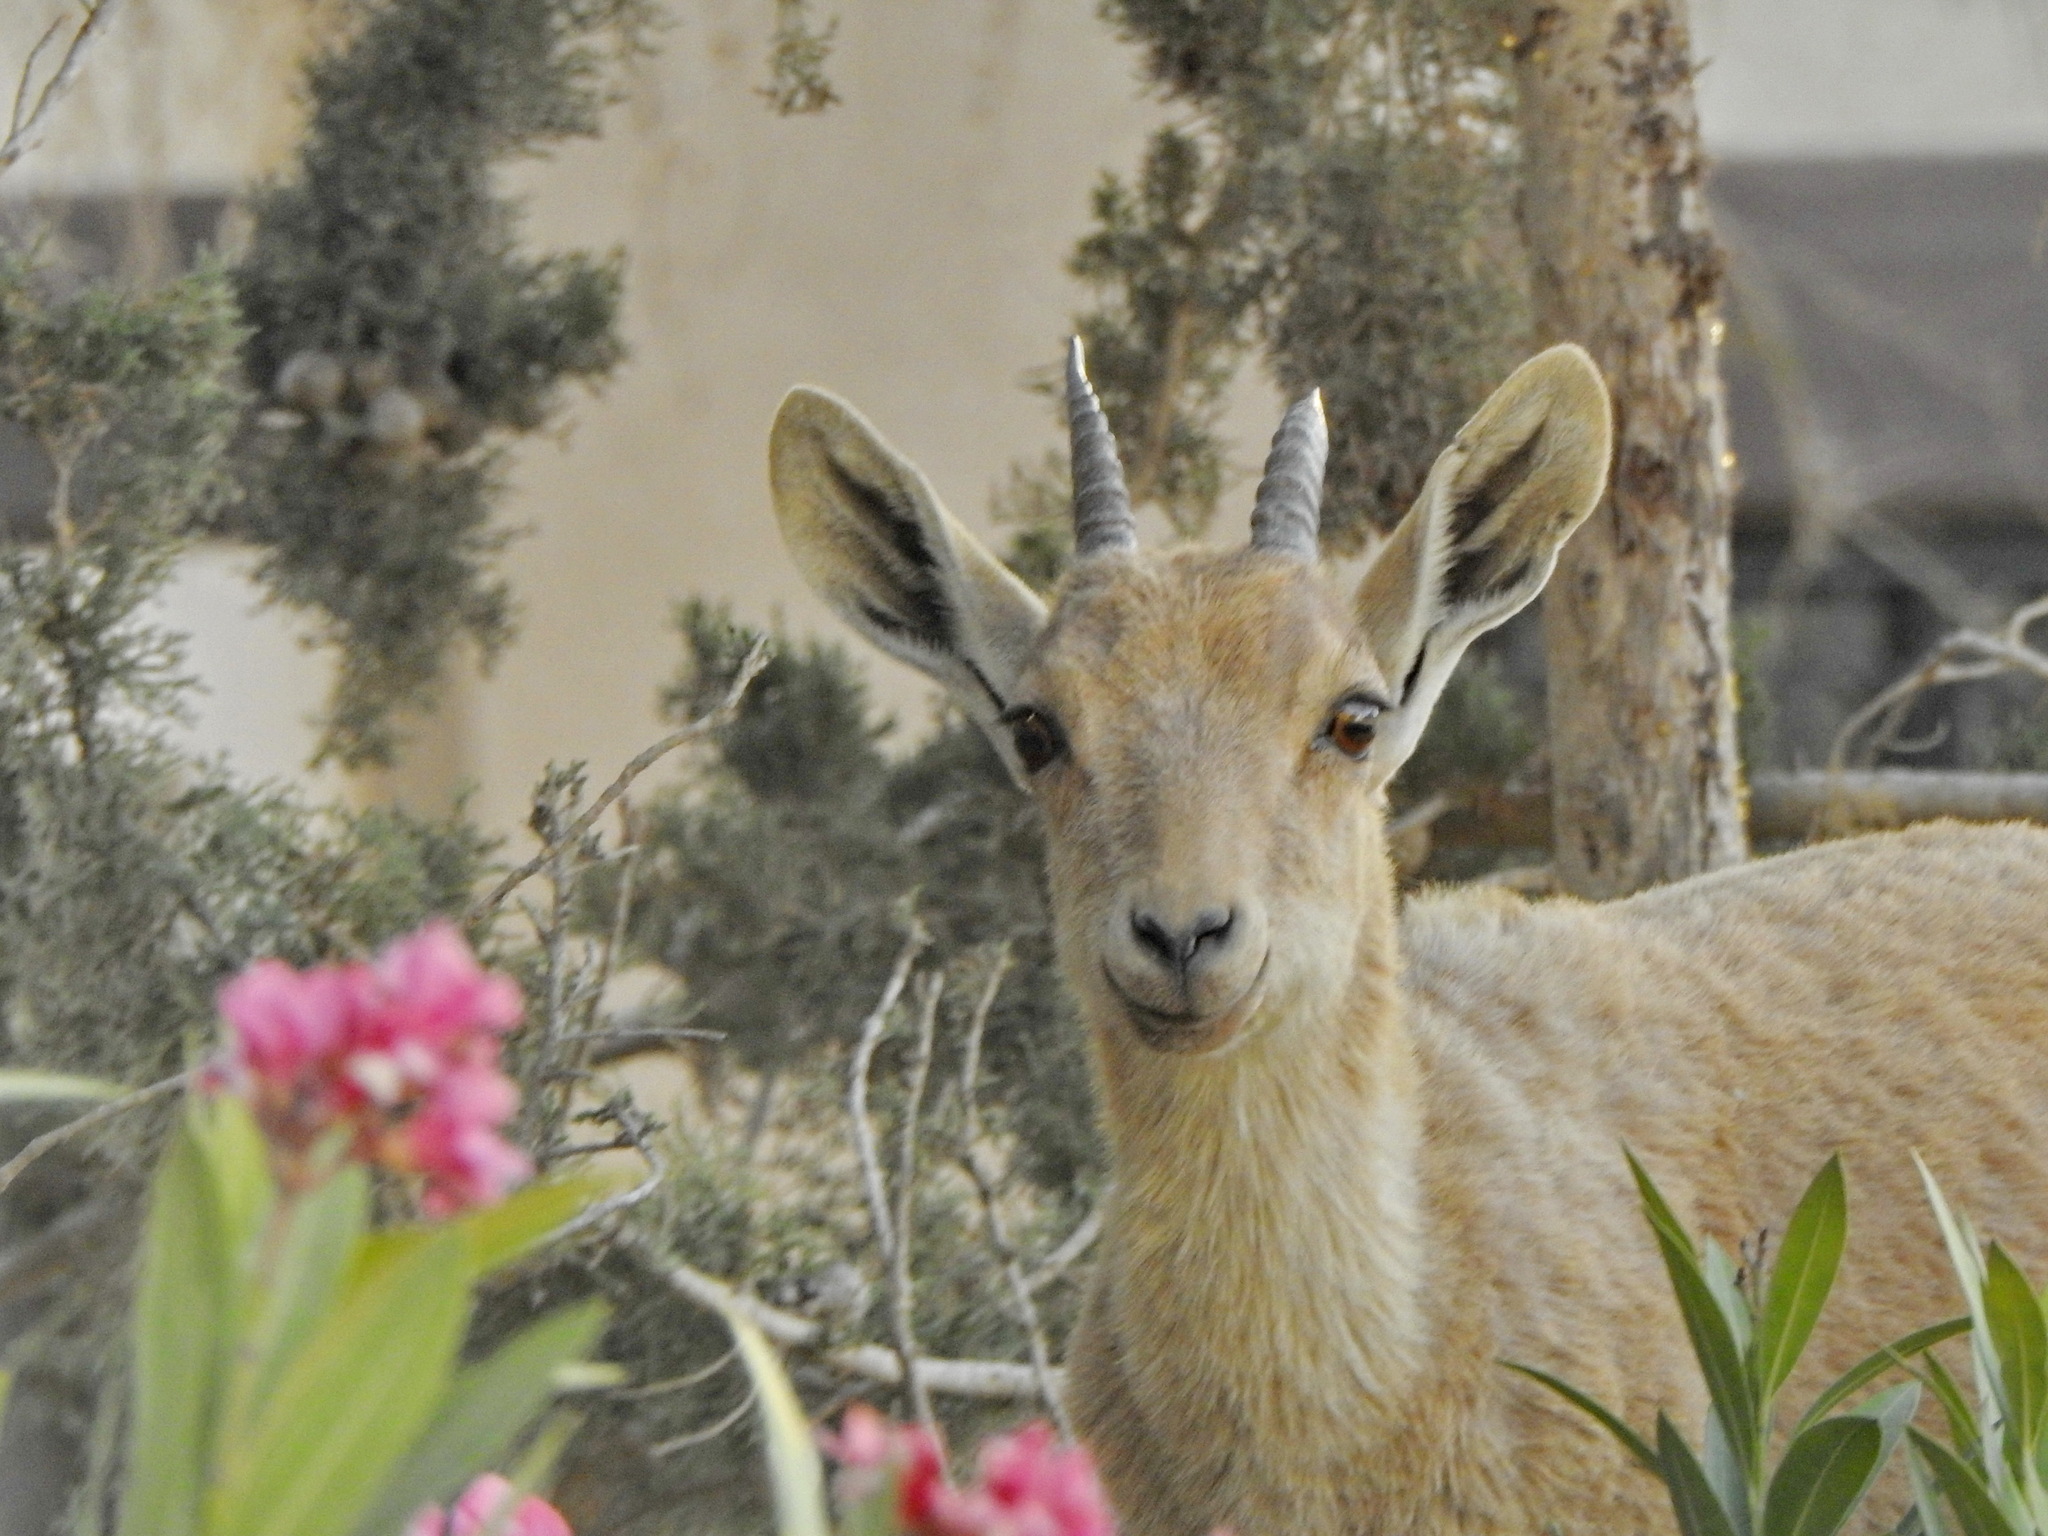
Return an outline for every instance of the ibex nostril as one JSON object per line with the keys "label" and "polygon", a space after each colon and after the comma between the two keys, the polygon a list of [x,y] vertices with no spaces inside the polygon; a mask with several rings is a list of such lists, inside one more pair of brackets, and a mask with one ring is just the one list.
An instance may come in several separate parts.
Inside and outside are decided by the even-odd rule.
{"label": "ibex nostril", "polygon": [[1130,920],[1133,934],[1138,944],[1160,962],[1176,972],[1186,971],[1204,948],[1219,949],[1226,943],[1234,925],[1235,912],[1225,909],[1205,909],[1195,914],[1185,927],[1171,928],[1151,914],[1133,911]]}
{"label": "ibex nostril", "polygon": [[1233,910],[1210,909],[1197,914],[1191,930],[1189,949],[1190,956],[1198,952],[1205,943],[1219,949],[1227,942],[1234,926],[1235,914]]}

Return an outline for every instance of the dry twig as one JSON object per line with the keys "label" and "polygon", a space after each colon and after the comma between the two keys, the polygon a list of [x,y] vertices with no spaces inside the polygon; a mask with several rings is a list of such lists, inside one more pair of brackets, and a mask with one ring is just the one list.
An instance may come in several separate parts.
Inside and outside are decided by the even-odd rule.
{"label": "dry twig", "polygon": [[765,637],[754,642],[725,695],[714,707],[651,745],[628,762],[608,787],[566,827],[550,834],[539,854],[506,875],[494,889],[465,912],[464,923],[473,923],[496,910],[512,892],[584,836],[611,805],[622,797],[637,778],[670,752],[713,731],[728,720],[772,654],[771,642]]}
{"label": "dry twig", "polygon": [[0,1197],[26,1169],[54,1147],[128,1110],[153,1101],[187,1086],[193,1075],[188,1070],[100,1104],[80,1115],[32,1139],[11,1159],[0,1167]]}
{"label": "dry twig", "polygon": [[56,17],[32,48],[24,64],[10,110],[5,138],[0,140],[0,174],[6,171],[38,145],[43,137],[51,111],[73,86],[85,55],[118,10],[122,0],[79,0],[78,9],[81,13],[56,68],[38,89],[35,84],[36,69],[45,53],[64,31],[66,16]]}
{"label": "dry twig", "polygon": [[2048,683],[2048,652],[2031,645],[2026,639],[2028,628],[2048,618],[2048,594],[2019,607],[1995,634],[1964,627],[1943,638],[1917,667],[1880,692],[1847,720],[1836,735],[1829,754],[1830,771],[1842,770],[1859,735],[1871,731],[1863,746],[1864,755],[1871,758],[1887,747],[1900,747],[1898,736],[1917,697],[1933,688],[2015,672],[2028,673]]}
{"label": "dry twig", "polygon": [[963,1112],[960,1160],[978,1192],[990,1245],[1002,1266],[1020,1322],[1026,1331],[1031,1362],[1043,1398],[1063,1438],[1073,1440],[1073,1429],[1054,1383],[1048,1344],[1017,1247],[1010,1238],[1000,1210],[996,1177],[982,1159],[978,1082],[981,1048],[988,1017],[1012,962],[1011,946],[1005,941],[996,954],[970,1020],[961,1071],[960,1090]]}
{"label": "dry twig", "polygon": [[937,1422],[919,1372],[914,1320],[914,1283],[911,1267],[914,1228],[919,1119],[934,1049],[937,1016],[944,989],[944,971],[934,970],[921,979],[916,1045],[899,1126],[898,1188],[893,1243],[887,1258],[893,1329],[913,1414],[937,1439]]}
{"label": "dry twig", "polygon": [[885,1264],[891,1262],[895,1249],[894,1230],[873,1127],[867,1108],[869,1074],[873,1055],[909,976],[912,965],[931,939],[913,912],[905,941],[878,1002],[863,1022],[849,1065],[848,1104],[850,1126],[862,1175],[863,1189],[875,1242]]}
{"label": "dry twig", "polygon": [[1102,1230],[1101,1202],[1108,1198],[1106,1187],[1098,1197],[1098,1203],[1059,1246],[1027,1278],[1027,1288],[1034,1295],[1054,1283],[1094,1244]]}
{"label": "dry twig", "polygon": [[[771,1340],[784,1349],[817,1349],[825,1340],[826,1328],[822,1323],[770,1305],[662,1252],[643,1234],[629,1231],[621,1236],[618,1249],[636,1255],[675,1295],[716,1313],[736,1311],[756,1324]],[[1041,1385],[1032,1366],[1010,1362],[926,1357],[918,1358],[919,1376],[929,1391],[940,1395],[992,1401],[1031,1401],[1041,1397]],[[902,1364],[894,1348],[871,1344],[822,1349],[817,1357],[823,1365],[844,1375],[890,1388],[903,1383]],[[1061,1391],[1063,1373],[1054,1370],[1054,1390]]]}

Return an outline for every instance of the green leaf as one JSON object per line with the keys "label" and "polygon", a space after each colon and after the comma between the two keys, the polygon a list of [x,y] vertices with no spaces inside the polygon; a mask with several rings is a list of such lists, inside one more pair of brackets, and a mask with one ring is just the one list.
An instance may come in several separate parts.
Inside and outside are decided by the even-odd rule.
{"label": "green leaf", "polygon": [[1689,1248],[1673,1241],[1665,1231],[1655,1232],[1680,1309],[1714,1407],[1719,1414],[1746,1477],[1754,1475],[1758,1448],[1757,1417],[1750,1378],[1725,1318]]}
{"label": "green leaf", "polygon": [[1672,1210],[1633,1153],[1623,1149],[1638,1187],[1644,1212],[1661,1251],[1676,1299],[1716,1411],[1720,1414],[1733,1449],[1747,1477],[1754,1475],[1759,1440],[1757,1406],[1743,1353],[1688,1238]]}
{"label": "green leaf", "polygon": [[1681,1247],[1691,1251],[1689,1235],[1651,1178],[1629,1149],[1624,1147],[1624,1154],[1637,1186],[1644,1213],[1654,1232],[1666,1235]]}
{"label": "green leaf", "polygon": [[132,1091],[124,1085],[90,1077],[25,1069],[0,1069],[0,1103],[87,1103],[108,1101],[119,1098]]}
{"label": "green leaf", "polygon": [[1833,1536],[1865,1496],[1881,1464],[1884,1435],[1876,1419],[1850,1415],[1823,1420],[1793,1440],[1787,1448],[1771,1480],[1764,1507],[1761,1536]]}
{"label": "green leaf", "polygon": [[1986,1378],[1995,1382],[2000,1374],[1983,1304],[1986,1276],[1981,1247],[1969,1219],[1953,1210],[1918,1151],[1912,1153],[1954,1269],[1962,1286],[1973,1322],[1972,1351]]}
{"label": "green leaf", "polygon": [[472,1281],[480,1280],[533,1251],[570,1220],[604,1188],[598,1181],[575,1177],[530,1185],[495,1206],[485,1207],[448,1223],[394,1225],[373,1233],[363,1242],[346,1287],[351,1290],[450,1231],[460,1236]]}
{"label": "green leaf", "polygon": [[1645,1470],[1662,1478],[1663,1468],[1656,1454],[1642,1437],[1616,1415],[1587,1394],[1556,1377],[1539,1369],[1513,1361],[1501,1360],[1500,1364],[1545,1386],[1593,1418],[1609,1431]]}
{"label": "green leaf", "polygon": [[2006,1441],[2009,1460],[2017,1476],[2040,1438],[2044,1404],[2048,1404],[2048,1323],[2044,1323],[2041,1305],[2022,1271],[2000,1245],[1993,1242],[1987,1254],[1983,1307],[1999,1366],[1998,1384],[2008,1423]]}
{"label": "green leaf", "polygon": [[474,1276],[482,1279],[518,1259],[537,1247],[604,1192],[602,1184],[593,1179],[573,1177],[528,1185],[503,1201],[470,1214],[453,1224],[465,1237]]}
{"label": "green leaf", "polygon": [[1962,1536],[2021,1536],[1992,1497],[1979,1474],[1948,1449],[1913,1427],[1907,1430],[1914,1455],[1924,1462],[1925,1470],[1954,1513]]}
{"label": "green leaf", "polygon": [[223,1449],[221,1478],[209,1500],[208,1536],[348,1536],[396,1465],[410,1451],[443,1397],[467,1321],[469,1266],[462,1236],[448,1230],[375,1273],[349,1294],[310,1338],[277,1385],[263,1417],[244,1440]]}
{"label": "green leaf", "polygon": [[[141,1246],[140,1277],[131,1320],[132,1367],[128,1475],[119,1524],[120,1536],[190,1536],[199,1529],[201,1495],[212,1466],[223,1385],[235,1351],[247,1257],[267,1202],[268,1176],[262,1148],[238,1133],[235,1112],[194,1101],[173,1135],[153,1177]],[[234,1165],[253,1156],[254,1168]]]}
{"label": "green leaf", "polygon": [[1660,1412],[1658,1422],[1658,1451],[1661,1468],[1682,1536],[1735,1536],[1733,1521],[1714,1493],[1700,1463],[1666,1414]]}
{"label": "green leaf", "polygon": [[[1721,1416],[1710,1407],[1704,1416],[1701,1463],[1709,1485],[1740,1536],[1753,1536],[1755,1521],[1761,1512],[1752,1508],[1752,1491],[1743,1469],[1731,1446]],[[1760,1498],[1762,1489],[1756,1489],[1755,1496]]]}
{"label": "green leaf", "polygon": [[735,1309],[725,1307],[724,1314],[754,1386],[769,1459],[777,1514],[777,1536],[830,1536],[825,1511],[823,1472],[813,1432],[784,1368],[772,1345],[753,1322]]}
{"label": "green leaf", "polygon": [[1972,1408],[1951,1374],[1937,1356],[1930,1354],[1925,1357],[1923,1380],[1943,1407],[1954,1446],[1966,1458],[1975,1461],[1982,1453],[1982,1429]]}
{"label": "green leaf", "polygon": [[512,1337],[486,1359],[459,1370],[431,1426],[380,1491],[368,1515],[357,1525],[359,1536],[386,1536],[399,1531],[423,1504],[446,1502],[479,1473],[495,1468],[516,1437],[539,1416],[553,1394],[557,1369],[589,1352],[610,1315],[604,1303],[595,1301],[556,1310]]}
{"label": "green leaf", "polygon": [[238,1392],[229,1423],[243,1426],[260,1415],[269,1395],[303,1343],[334,1305],[369,1221],[370,1191],[367,1169],[350,1164],[293,1202],[265,1282],[255,1297],[255,1317],[238,1368]]}
{"label": "green leaf", "polygon": [[1794,1437],[1887,1370],[1892,1368],[1909,1369],[1907,1361],[1949,1338],[1968,1331],[1971,1326],[1970,1317],[1963,1316],[1921,1329],[1867,1356],[1829,1385],[1817,1398],[1794,1428]]}
{"label": "green leaf", "polygon": [[1846,1195],[1840,1157],[1831,1156],[1807,1188],[1787,1225],[1758,1322],[1757,1355],[1760,1383],[1766,1400],[1775,1395],[1792,1372],[1812,1332],[1835,1279],[1846,1238]]}
{"label": "green leaf", "polygon": [[[1943,1512],[1938,1486],[1923,1459],[1909,1448],[1906,1463],[1914,1501],[1908,1516],[1917,1516],[1923,1536],[1957,1536],[1950,1521]],[[1897,1529],[1898,1536],[1904,1536],[1909,1520],[1903,1516]]]}

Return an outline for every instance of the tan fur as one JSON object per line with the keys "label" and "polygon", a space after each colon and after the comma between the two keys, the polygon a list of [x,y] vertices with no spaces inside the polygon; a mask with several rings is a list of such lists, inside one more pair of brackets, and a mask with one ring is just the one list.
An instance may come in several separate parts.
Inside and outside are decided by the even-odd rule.
{"label": "tan fur", "polygon": [[[1045,816],[1061,961],[1088,1025],[1115,1182],[1091,1298],[1070,1355],[1073,1408],[1132,1536],[1324,1536],[1671,1529],[1665,1496],[1587,1420],[1497,1364],[1510,1357],[1560,1372],[1645,1426],[1662,1406],[1696,1434],[1705,1400],[1619,1151],[1634,1146],[1687,1222],[1732,1243],[1783,1216],[1831,1149],[1845,1152],[1853,1239],[1838,1293],[1791,1398],[1879,1343],[1958,1309],[1907,1151],[1919,1146],[1956,1200],[2029,1263],[2048,1266],[2048,1066],[2048,831],[1937,826],[1818,848],[1600,907],[1458,891],[1398,906],[1383,844],[1384,792],[1464,643],[1529,599],[1598,493],[1607,445],[1604,394],[1582,355],[1560,348],[1522,369],[1461,435],[1352,604],[1337,601],[1305,565],[1259,550],[1100,557],[1077,565],[1042,625],[985,582],[949,585],[941,652],[975,648],[997,699],[1058,719],[1068,751],[1029,780]],[[778,503],[791,544],[887,540],[920,527],[968,537],[909,499],[811,497],[800,488]],[[1225,934],[1176,973],[1132,937],[1142,913],[1173,927],[1210,908],[1233,914]],[[1366,692],[1387,703],[1379,740],[1363,762],[1331,750],[1323,732],[1334,702]],[[872,604],[918,600],[872,586],[867,607],[842,609],[875,632]]]}

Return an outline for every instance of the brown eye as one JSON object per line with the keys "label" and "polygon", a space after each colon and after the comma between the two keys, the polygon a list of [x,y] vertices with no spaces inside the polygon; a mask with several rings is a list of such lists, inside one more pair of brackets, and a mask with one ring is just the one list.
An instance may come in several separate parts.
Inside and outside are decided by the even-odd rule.
{"label": "brown eye", "polygon": [[1349,699],[1337,706],[1325,730],[1325,739],[1338,751],[1351,760],[1361,760],[1366,756],[1373,742],[1382,706],[1368,700]]}
{"label": "brown eye", "polygon": [[1005,713],[1004,720],[1010,730],[1017,755],[1027,772],[1035,774],[1053,762],[1064,749],[1064,739],[1057,725],[1050,716],[1029,706],[1020,706]]}

